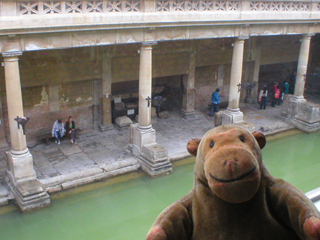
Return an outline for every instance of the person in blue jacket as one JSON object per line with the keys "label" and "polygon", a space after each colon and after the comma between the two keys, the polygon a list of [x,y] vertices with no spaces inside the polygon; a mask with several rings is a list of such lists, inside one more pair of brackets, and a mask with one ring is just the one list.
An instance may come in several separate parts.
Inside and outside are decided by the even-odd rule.
{"label": "person in blue jacket", "polygon": [[212,101],[211,111],[209,115],[212,116],[214,115],[214,112],[219,112],[219,108],[220,100],[221,98],[219,94],[220,90],[218,87],[212,94],[212,96],[211,103]]}

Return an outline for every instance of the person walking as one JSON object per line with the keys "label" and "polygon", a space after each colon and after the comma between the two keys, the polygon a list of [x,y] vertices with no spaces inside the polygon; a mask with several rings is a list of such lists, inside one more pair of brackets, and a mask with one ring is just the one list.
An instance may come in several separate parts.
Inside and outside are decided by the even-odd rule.
{"label": "person walking", "polygon": [[71,138],[71,143],[76,144],[76,137],[75,124],[73,120],[72,116],[69,116],[68,120],[65,125],[66,127],[66,132]]}
{"label": "person walking", "polygon": [[260,109],[266,109],[267,102],[267,98],[268,92],[267,85],[265,84],[263,89],[260,92],[259,97],[260,105]]}
{"label": "person walking", "polygon": [[58,119],[58,120],[54,122],[52,130],[52,137],[55,137],[56,139],[55,143],[60,144],[61,142],[61,140],[64,135],[65,131],[64,125],[61,118]]}
{"label": "person walking", "polygon": [[218,87],[212,94],[211,101],[212,104],[211,109],[209,116],[213,116],[215,112],[219,112],[219,106],[221,98],[219,94],[220,90]]}

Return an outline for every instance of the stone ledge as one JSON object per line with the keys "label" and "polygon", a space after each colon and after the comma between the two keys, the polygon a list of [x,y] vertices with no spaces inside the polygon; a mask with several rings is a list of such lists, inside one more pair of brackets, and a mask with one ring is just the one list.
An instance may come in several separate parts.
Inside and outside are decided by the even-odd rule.
{"label": "stone ledge", "polygon": [[[113,171],[105,172],[104,173],[93,176],[88,177],[79,179],[69,182],[64,183],[61,185],[62,189],[63,190],[64,190],[77,187],[83,185],[91,183],[96,181],[100,181],[104,179],[109,178],[123,174],[131,172],[138,170],[140,166],[138,165],[132,165],[134,166],[129,166],[119,169]],[[57,185],[56,188],[58,188]]]}
{"label": "stone ledge", "polygon": [[140,164],[138,160],[134,157],[116,162],[110,164],[106,164],[100,167],[97,167],[82,171],[75,172],[65,175],[57,176],[52,178],[44,179],[40,180],[43,185],[44,185],[47,192],[52,193],[68,189],[82,185],[101,180],[112,177],[117,175],[124,174],[129,172],[136,171],[140,168]]}
{"label": "stone ledge", "polygon": [[72,181],[78,179],[87,177],[95,175],[103,172],[104,171],[100,168],[98,167],[95,167],[87,169],[84,170],[71,173],[64,175],[60,175],[52,178],[42,179],[40,181],[43,185],[43,186],[47,188],[47,187],[56,185],[61,184],[64,182]]}

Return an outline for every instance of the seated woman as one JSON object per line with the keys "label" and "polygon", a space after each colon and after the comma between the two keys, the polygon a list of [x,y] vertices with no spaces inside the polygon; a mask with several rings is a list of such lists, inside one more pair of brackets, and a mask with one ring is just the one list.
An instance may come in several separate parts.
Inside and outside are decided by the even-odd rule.
{"label": "seated woman", "polygon": [[70,134],[71,139],[71,143],[77,144],[76,143],[76,139],[75,124],[73,120],[72,116],[69,116],[68,120],[65,125],[66,127],[66,131],[69,136]]}

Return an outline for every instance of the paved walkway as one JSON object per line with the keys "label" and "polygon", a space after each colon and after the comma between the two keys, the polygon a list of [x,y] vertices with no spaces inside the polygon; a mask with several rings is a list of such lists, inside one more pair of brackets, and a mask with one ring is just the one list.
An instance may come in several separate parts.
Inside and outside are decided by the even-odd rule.
{"label": "paved walkway", "polygon": [[[108,132],[92,131],[94,130],[78,132],[78,144],[74,145],[66,138],[59,145],[52,142],[48,145],[41,143],[30,149],[34,159],[34,166],[38,179],[42,182],[49,192],[54,192],[91,182],[137,170],[140,166],[139,162],[131,153],[129,149],[129,136],[130,128],[120,130],[114,129]],[[169,157],[172,161],[189,156],[186,149],[186,144],[190,138],[203,136],[205,132],[214,127],[213,118],[202,112],[197,112],[198,119],[194,121],[189,121],[181,117],[178,113],[170,112],[170,117],[166,119],[158,119],[153,125],[157,133],[157,142],[167,148]],[[286,123],[280,115],[281,109],[280,105],[274,108],[269,107],[265,110],[259,110],[257,104],[243,104],[240,109],[244,112],[245,120],[250,130],[259,130],[263,132],[267,135],[293,128],[291,124]],[[3,180],[6,169],[5,153],[3,152],[0,157],[0,180],[2,180],[2,184],[0,184],[0,205],[5,204],[11,197],[5,189]]]}

